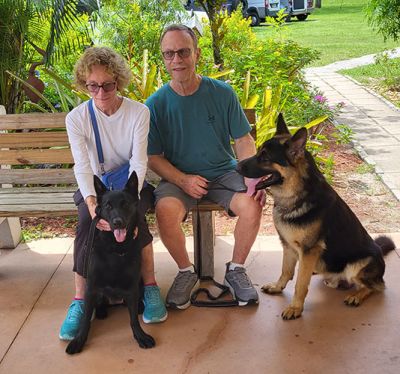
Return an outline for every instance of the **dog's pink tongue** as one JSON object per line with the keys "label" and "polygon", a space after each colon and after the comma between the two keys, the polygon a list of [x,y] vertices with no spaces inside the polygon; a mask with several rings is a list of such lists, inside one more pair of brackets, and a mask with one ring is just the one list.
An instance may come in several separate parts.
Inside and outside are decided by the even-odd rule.
{"label": "dog's pink tongue", "polygon": [[119,242],[123,242],[125,240],[126,236],[126,229],[116,229],[113,231],[116,241]]}
{"label": "dog's pink tongue", "polygon": [[247,191],[247,195],[252,196],[256,192],[256,188],[255,188],[257,184],[262,178],[247,178],[247,183],[246,183],[248,187]]}

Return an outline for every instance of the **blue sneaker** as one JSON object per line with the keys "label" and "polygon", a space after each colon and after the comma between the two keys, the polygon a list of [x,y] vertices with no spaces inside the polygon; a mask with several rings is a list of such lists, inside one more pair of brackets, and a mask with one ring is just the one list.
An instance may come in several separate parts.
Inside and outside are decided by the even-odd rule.
{"label": "blue sneaker", "polygon": [[69,341],[74,339],[76,337],[84,312],[84,300],[73,300],[68,310],[67,315],[62,325],[60,330],[59,337],[61,340],[65,340]]}
{"label": "blue sneaker", "polygon": [[158,286],[144,286],[144,300],[143,298],[144,305],[144,310],[142,318],[145,323],[157,323],[162,322],[166,320],[168,315],[165,305],[161,297],[160,290]]}

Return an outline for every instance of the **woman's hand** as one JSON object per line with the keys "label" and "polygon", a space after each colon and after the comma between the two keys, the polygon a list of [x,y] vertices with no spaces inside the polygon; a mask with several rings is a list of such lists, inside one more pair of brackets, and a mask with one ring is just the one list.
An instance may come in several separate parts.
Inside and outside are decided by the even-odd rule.
{"label": "woman's hand", "polygon": [[[96,212],[95,212],[97,204],[96,197],[94,196],[88,196],[85,201],[87,205],[90,214],[92,218],[92,219],[96,217]],[[100,219],[95,227],[101,231],[111,231],[111,228],[108,222],[103,219]]]}

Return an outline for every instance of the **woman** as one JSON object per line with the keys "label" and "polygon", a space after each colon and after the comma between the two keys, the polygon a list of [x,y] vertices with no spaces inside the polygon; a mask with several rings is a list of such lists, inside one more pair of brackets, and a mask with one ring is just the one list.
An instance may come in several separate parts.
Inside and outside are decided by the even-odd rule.
{"label": "woman", "polygon": [[[131,72],[124,58],[108,47],[93,47],[86,50],[75,66],[75,79],[77,87],[87,91],[93,99],[93,106],[98,125],[104,158],[104,168],[106,172],[115,169],[129,161],[131,173],[134,169],[139,177],[139,192],[142,188],[147,167],[147,139],[149,128],[149,112],[146,106],[116,94],[127,86],[131,78]],[[75,295],[61,328],[59,337],[63,340],[72,340],[76,335],[83,312],[83,302],[86,282],[83,276],[84,248],[92,218],[95,217],[96,195],[93,183],[93,175],[101,176],[96,144],[87,101],[78,106],[67,115],[66,124],[71,149],[75,164],[74,171],[79,189],[74,196],[74,201],[78,208],[78,221],[76,237],[74,243]],[[167,317],[167,312],[155,279],[152,238],[142,211],[141,223],[142,257],[142,276],[144,284],[144,308],[143,319],[147,324],[165,321]],[[101,219],[96,226],[100,230],[111,230],[107,221]],[[148,200],[153,196],[143,189],[141,197]],[[142,206],[148,206],[149,201],[142,201]]]}

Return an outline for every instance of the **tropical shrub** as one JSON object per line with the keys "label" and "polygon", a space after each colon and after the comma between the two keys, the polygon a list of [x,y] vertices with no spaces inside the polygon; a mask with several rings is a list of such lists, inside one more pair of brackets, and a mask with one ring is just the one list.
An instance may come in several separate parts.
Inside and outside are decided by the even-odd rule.
{"label": "tropical shrub", "polygon": [[374,59],[375,59],[375,63],[383,72],[383,77],[380,83],[385,89],[396,91],[400,91],[400,79],[399,75],[400,67],[400,59],[392,59],[387,52],[383,52],[377,54]]}
{"label": "tropical shrub", "polygon": [[21,106],[22,94],[22,85],[5,71],[9,71],[23,79],[27,78],[30,66],[34,63],[47,63],[54,62],[56,57],[64,56],[86,43],[88,39],[87,20],[81,20],[82,13],[78,10],[78,0],[65,1],[53,0],[40,1],[24,0],[0,0],[0,33],[2,40],[0,44],[0,103],[5,106],[8,113],[12,113]]}
{"label": "tropical shrub", "polygon": [[[302,70],[308,64],[318,58],[319,53],[311,49],[303,47],[287,38],[282,26],[284,22],[285,14],[281,14],[275,19],[267,19],[275,30],[273,36],[265,40],[258,40],[254,34],[253,29],[249,27],[250,21],[243,18],[240,9],[228,16],[225,12],[218,15],[224,19],[220,30],[222,36],[221,49],[226,69],[230,68],[235,71],[226,78],[241,98],[246,97],[265,97],[266,90],[273,95],[272,101],[276,102],[276,94],[279,93],[279,102],[275,104],[284,112],[287,123],[298,126],[303,126],[322,116],[332,116],[333,112],[323,103],[315,101],[316,93],[310,92],[311,89],[303,77]],[[210,29],[205,25],[205,34],[200,39],[199,44],[202,49],[202,55],[198,69],[204,74],[209,75],[219,67],[213,66]],[[262,113],[263,103],[260,99],[256,106],[258,113]],[[246,83],[249,73],[251,77],[250,87]]]}
{"label": "tropical shrub", "polygon": [[104,2],[99,12],[94,33],[94,43],[96,44],[112,46],[128,60],[133,62],[140,61],[144,50],[148,50],[148,58],[150,62],[161,64],[162,60],[159,50],[159,41],[162,31],[167,24],[175,22],[182,22],[188,17],[180,0],[114,0]]}

